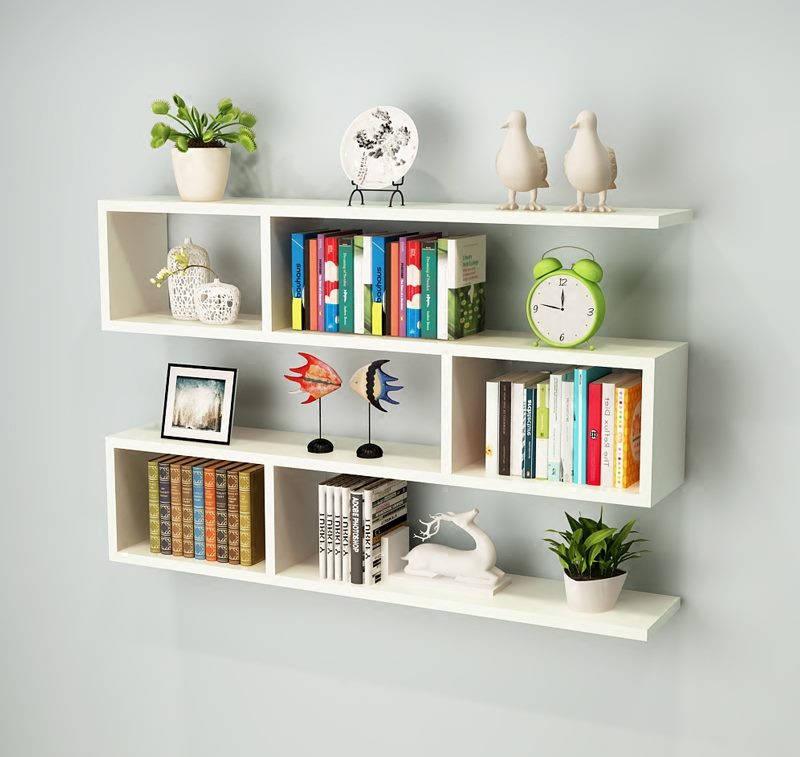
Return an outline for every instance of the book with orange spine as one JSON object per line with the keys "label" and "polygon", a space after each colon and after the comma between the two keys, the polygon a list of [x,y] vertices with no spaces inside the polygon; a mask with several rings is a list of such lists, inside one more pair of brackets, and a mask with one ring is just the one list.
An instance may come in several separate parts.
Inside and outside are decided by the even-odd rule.
{"label": "book with orange spine", "polygon": [[625,489],[639,481],[640,470],[642,380],[640,374],[618,384],[616,390],[617,401],[616,406],[616,426],[615,441],[616,445],[615,468],[615,487]]}
{"label": "book with orange spine", "polygon": [[400,269],[400,245],[399,241],[390,242],[390,255],[389,274],[386,291],[389,310],[389,335],[394,336],[399,336],[399,331],[400,309],[399,305]]}
{"label": "book with orange spine", "polygon": [[245,566],[255,565],[265,559],[264,498],[264,465],[251,465],[239,470],[239,514],[240,536],[240,565]]}
{"label": "book with orange spine", "polygon": [[217,561],[216,511],[216,469],[225,464],[221,461],[214,461],[203,469],[204,503],[205,533],[205,560],[210,561]]}
{"label": "book with orange spine", "polygon": [[318,259],[318,241],[315,237],[308,241],[308,257],[309,263],[306,269],[306,290],[308,294],[308,326],[310,330],[318,330],[318,290],[317,281]]}

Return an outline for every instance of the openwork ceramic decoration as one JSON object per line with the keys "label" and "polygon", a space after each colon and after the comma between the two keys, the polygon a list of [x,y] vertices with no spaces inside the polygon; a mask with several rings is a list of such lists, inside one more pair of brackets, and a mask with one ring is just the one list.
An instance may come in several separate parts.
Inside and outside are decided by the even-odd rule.
{"label": "openwork ceramic decoration", "polygon": [[197,317],[201,322],[212,325],[228,325],[234,323],[238,318],[240,306],[240,291],[236,286],[220,282],[219,278],[210,283],[202,284],[196,288],[194,295],[194,301]]}
{"label": "openwork ceramic decoration", "polygon": [[343,137],[340,148],[341,165],[348,178],[362,189],[382,189],[400,181],[410,169],[416,157],[418,149],[418,134],[415,124],[409,115],[400,109],[392,106],[377,106],[361,113],[348,127]]}
{"label": "openwork ceramic decoration", "polygon": [[[194,294],[197,287],[211,280],[211,271],[206,268],[190,267],[183,274],[177,273],[168,277],[168,288],[171,313],[174,318],[182,320],[197,320]],[[173,248],[168,252],[166,268],[170,271],[178,271],[179,267],[175,255],[182,252],[188,253],[190,266],[210,266],[208,251],[203,248],[192,243],[191,239],[187,237],[182,245]]]}

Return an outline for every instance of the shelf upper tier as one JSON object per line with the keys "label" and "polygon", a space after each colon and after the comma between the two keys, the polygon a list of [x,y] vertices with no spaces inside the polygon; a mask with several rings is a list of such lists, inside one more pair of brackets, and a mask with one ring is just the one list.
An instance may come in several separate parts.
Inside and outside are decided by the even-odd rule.
{"label": "shelf upper tier", "polygon": [[254,198],[228,199],[217,202],[186,202],[174,197],[150,197],[99,201],[99,210],[109,212],[185,214],[346,219],[372,221],[388,221],[429,222],[453,224],[485,224],[627,229],[660,229],[690,222],[693,214],[689,209],[620,208],[614,213],[568,213],[559,207],[540,212],[522,211],[500,211],[490,204],[442,203],[424,203],[410,202],[403,206],[388,207],[386,203],[370,203],[348,207],[344,199],[336,200]]}

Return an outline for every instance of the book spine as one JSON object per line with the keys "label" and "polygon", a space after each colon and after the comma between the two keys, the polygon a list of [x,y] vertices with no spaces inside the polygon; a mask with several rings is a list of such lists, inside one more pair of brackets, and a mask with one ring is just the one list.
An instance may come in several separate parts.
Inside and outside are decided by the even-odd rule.
{"label": "book spine", "polygon": [[408,336],[407,317],[407,295],[408,283],[407,279],[408,273],[408,248],[409,240],[404,237],[399,240],[398,273],[398,335],[403,337]]}
{"label": "book spine", "polygon": [[329,485],[325,486],[326,506],[326,574],[328,580],[335,580],[335,505],[334,500],[333,487]]}
{"label": "book spine", "polygon": [[302,331],[303,325],[305,266],[305,235],[301,233],[291,233],[291,267],[292,329]]}
{"label": "book spine", "polygon": [[309,263],[306,274],[306,288],[308,295],[308,315],[309,329],[317,331],[319,327],[318,316],[318,285],[317,281],[318,259],[318,239],[313,238],[308,241],[309,253],[308,257]]}
{"label": "book spine", "polygon": [[172,554],[175,556],[182,556],[183,552],[182,505],[181,478],[181,468],[180,463],[175,463],[170,465],[171,509],[170,513],[171,518]]}
{"label": "book spine", "polygon": [[485,431],[485,463],[486,473],[490,475],[499,475],[499,425],[498,421],[499,411],[499,381],[487,381],[486,386],[486,408]]}
{"label": "book spine", "polygon": [[363,554],[362,558],[363,564],[363,581],[364,585],[369,586],[373,584],[372,563],[373,546],[372,535],[373,499],[376,491],[368,489],[364,495],[362,520],[363,534],[362,546],[363,550]]}
{"label": "book spine", "polygon": [[343,490],[341,486],[333,486],[334,508],[334,580],[338,581],[342,581],[343,575],[343,534],[342,523],[343,519],[342,500]]}
{"label": "book spine", "polygon": [[386,304],[385,300],[386,290],[386,260],[385,237],[373,237],[371,247],[372,269],[372,312],[371,319],[372,335],[381,336],[386,333]]}
{"label": "book spine", "polygon": [[240,564],[244,566],[253,566],[253,535],[252,531],[253,519],[252,515],[251,478],[252,470],[250,468],[239,471],[239,542]]}
{"label": "book spine", "polygon": [[236,565],[240,564],[240,526],[239,479],[238,468],[227,472],[227,512],[228,520],[227,524],[228,530],[228,560],[229,564]]}
{"label": "book spine", "polygon": [[359,585],[363,583],[363,526],[362,517],[364,496],[363,492],[351,492],[350,499],[351,558],[350,563],[350,583]]}
{"label": "book spine", "polygon": [[523,477],[527,479],[533,479],[535,470],[535,402],[535,391],[534,387],[526,387],[524,391],[525,399],[524,426]]}
{"label": "book spine", "polygon": [[205,544],[205,559],[209,561],[217,561],[216,520],[216,498],[215,469],[213,465],[204,469],[203,473],[204,493]]}
{"label": "book spine", "polygon": [[499,475],[510,476],[511,430],[511,385],[509,381],[499,381],[499,438],[498,442],[499,460]]}
{"label": "book spine", "polygon": [[547,479],[553,481],[561,481],[563,474],[561,463],[561,421],[560,416],[562,408],[561,394],[563,383],[563,376],[559,374],[552,374],[550,378],[549,411],[549,436],[547,458]]}
{"label": "book spine", "polygon": [[602,385],[601,454],[600,477],[600,485],[604,487],[613,487],[615,483],[615,455],[616,385],[611,382],[607,382]]}
{"label": "book spine", "polygon": [[437,283],[437,242],[427,242],[422,245],[421,256],[421,334],[423,338],[433,339],[437,338],[437,328],[436,309],[437,298],[436,293]]}
{"label": "book spine", "polygon": [[[249,477],[251,525],[250,525],[252,548],[252,565],[256,565],[265,559],[265,469],[263,465],[258,465],[251,468]],[[242,565],[246,564],[243,560]]]}
{"label": "book spine", "polygon": [[148,506],[149,528],[149,545],[151,553],[160,553],[160,536],[161,532],[160,517],[159,492],[159,468],[158,459],[148,461]]}
{"label": "book spine", "polygon": [[535,454],[535,478],[540,479],[547,479],[547,468],[549,437],[549,409],[548,405],[549,395],[549,380],[537,383],[536,404],[536,431]]}
{"label": "book spine", "polygon": [[204,470],[202,466],[194,466],[192,470],[193,527],[194,558],[204,560],[205,558],[205,496],[203,474]]}
{"label": "book spine", "polygon": [[159,502],[160,538],[160,554],[172,555],[171,532],[171,499],[170,466],[169,462],[160,462],[158,466],[159,476],[158,484]]}
{"label": "book spine", "polygon": [[574,379],[570,380],[565,380],[562,389],[562,408],[561,419],[562,423],[561,440],[562,447],[561,451],[562,479],[565,483],[573,483],[573,438],[574,416]]}
{"label": "book spine", "polygon": [[228,563],[228,524],[227,501],[227,469],[217,469],[215,477],[215,497],[216,519],[217,561],[221,563]]}
{"label": "book spine", "polygon": [[587,485],[600,486],[601,466],[602,400],[603,384],[593,381],[588,387],[587,424],[587,466],[586,481]]}
{"label": "book spine", "polygon": [[389,269],[386,294],[390,320],[389,327],[389,334],[392,336],[399,336],[399,316],[400,312],[399,305],[400,269],[400,245],[399,241],[390,242]]}
{"label": "book spine", "polygon": [[339,331],[343,333],[354,333],[355,314],[354,309],[354,266],[353,239],[340,239],[339,247]]}
{"label": "book spine", "polygon": [[324,320],[326,332],[339,332],[339,327],[339,251],[338,247],[339,241],[337,237],[331,237],[325,239],[324,266]]}
{"label": "book spine", "polygon": [[346,486],[341,488],[341,526],[342,560],[341,581],[350,583],[350,516],[349,510],[350,496],[350,489]]}
{"label": "book spine", "polygon": [[586,484],[586,444],[587,422],[586,416],[587,408],[587,391],[586,384],[587,378],[586,369],[576,367],[574,386],[574,416],[573,439],[573,481],[577,484]]}
{"label": "book spine", "polygon": [[187,558],[194,558],[194,523],[193,490],[192,482],[193,468],[191,464],[181,466],[181,491],[182,513],[182,528],[183,556]]}
{"label": "book spine", "polygon": [[406,336],[420,338],[422,330],[421,317],[422,307],[421,240],[408,240],[407,244],[406,265],[406,281],[405,285],[406,291],[405,301],[406,305]]}
{"label": "book spine", "polygon": [[326,238],[324,234],[320,234],[317,238],[317,253],[316,257],[317,263],[316,279],[317,289],[317,331],[325,331],[325,268]]}
{"label": "book spine", "polygon": [[358,331],[359,320],[357,318],[356,327],[356,333],[372,334],[372,306],[373,302],[372,255],[372,235],[365,235],[361,238],[363,241],[361,271],[363,290],[361,309],[362,313],[360,321],[361,325],[361,331]]}
{"label": "book spine", "polygon": [[525,431],[524,420],[525,399],[524,398],[525,388],[522,381],[517,381],[511,384],[511,426],[510,449],[510,475],[523,476],[523,448]]}
{"label": "book spine", "polygon": [[448,300],[447,271],[449,252],[449,240],[445,239],[439,239],[437,246],[437,282],[436,286],[437,298],[437,338],[441,340],[448,340]]}
{"label": "book spine", "polygon": [[318,541],[319,563],[319,575],[320,579],[327,579],[327,530],[325,485],[318,485]]}
{"label": "book spine", "polygon": [[358,235],[353,238],[352,273],[352,285],[353,333],[360,334],[365,333],[364,308],[365,299],[364,294],[364,257],[363,253],[364,243],[364,239],[363,235]]}
{"label": "book spine", "polygon": [[617,433],[620,438],[617,444],[619,457],[617,468],[616,487],[625,489],[639,481],[640,475],[641,415],[642,384],[641,382],[617,389],[618,401],[617,409],[618,419]]}

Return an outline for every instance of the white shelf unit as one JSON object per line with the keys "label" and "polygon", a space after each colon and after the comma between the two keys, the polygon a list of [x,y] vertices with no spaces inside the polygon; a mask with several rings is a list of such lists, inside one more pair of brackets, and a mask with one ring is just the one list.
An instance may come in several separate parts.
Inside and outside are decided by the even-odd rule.
{"label": "white shelf unit", "polygon": [[[679,608],[679,598],[625,591],[617,609],[601,616],[581,616],[565,609],[562,582],[517,576],[511,587],[490,600],[445,597],[435,591],[383,586],[367,589],[321,581],[315,576],[316,528],[314,512],[288,507],[300,488],[315,508],[315,484],[329,473],[376,474],[422,483],[650,508],[684,482],[687,344],[679,342],[597,338],[590,349],[564,350],[534,346],[531,333],[489,331],[457,341],[446,341],[293,331],[290,327],[289,282],[289,232],[317,226],[322,219],[450,224],[500,224],[602,228],[658,229],[689,222],[692,211],[631,209],[608,214],[502,212],[480,205],[416,204],[392,208],[379,205],[349,207],[337,202],[310,200],[230,200],[217,203],[188,203],[172,198],[151,198],[99,202],[102,328],[111,331],[242,340],[291,345],[300,349],[318,347],[432,355],[440,359],[442,428],[440,447],[382,442],[386,455],[378,461],[358,460],[354,451],[361,440],[332,437],[337,449],[325,457],[307,453],[305,435],[266,429],[235,428],[230,446],[216,450],[206,445],[161,439],[157,428],[136,429],[108,437],[109,548],[111,560],[238,579],[642,640]],[[509,362],[529,368],[584,364],[643,371],[641,470],[640,483],[625,490],[487,475],[484,468],[484,418],[474,412],[483,405],[486,380],[505,370]],[[263,463],[267,474],[265,510],[267,561],[247,569],[149,553],[144,460],[166,452]],[[258,217],[261,313],[245,314],[235,326],[217,327],[173,320],[166,311],[166,293],[149,285],[149,277],[162,266],[167,246],[167,221],[170,214]]]}

